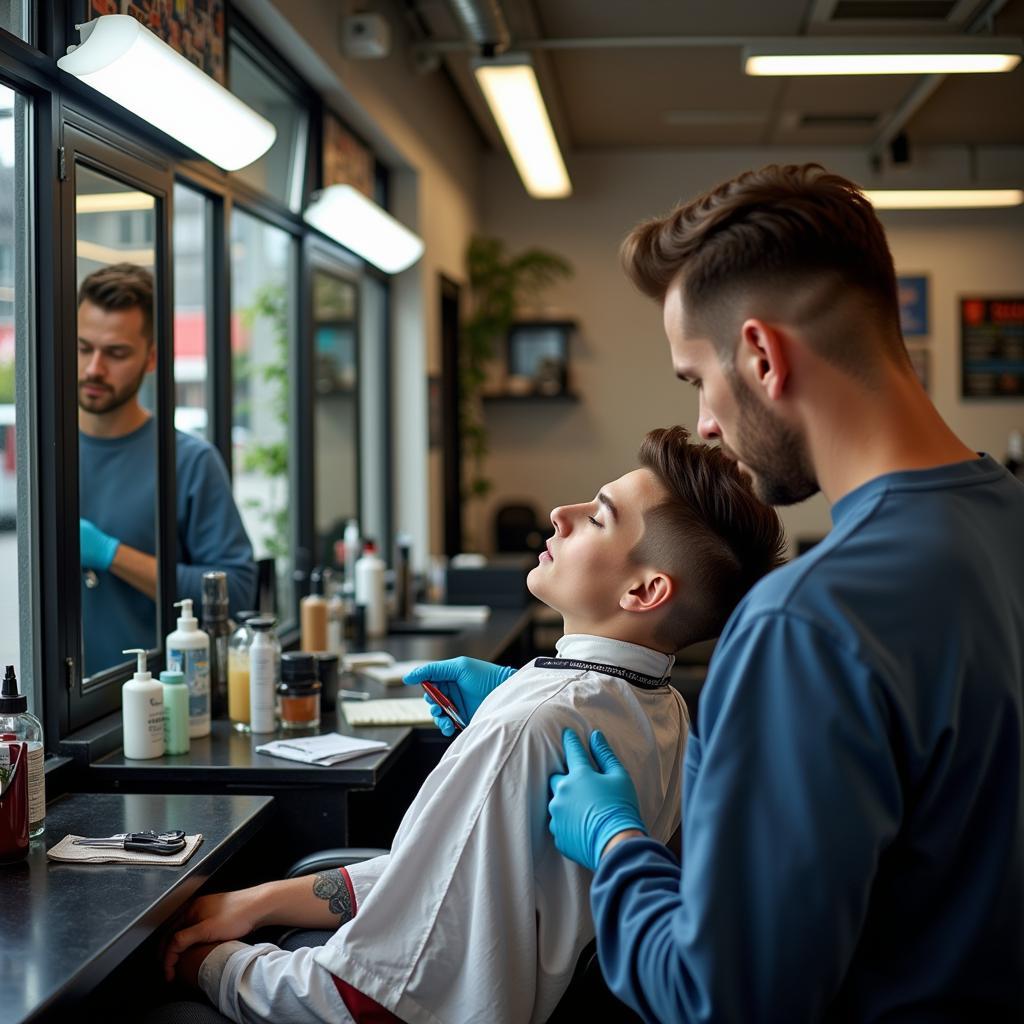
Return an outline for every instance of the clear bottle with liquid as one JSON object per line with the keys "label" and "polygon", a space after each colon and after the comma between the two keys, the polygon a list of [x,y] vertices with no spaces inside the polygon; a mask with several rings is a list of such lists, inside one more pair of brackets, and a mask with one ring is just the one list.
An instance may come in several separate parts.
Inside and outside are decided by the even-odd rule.
{"label": "clear bottle with liquid", "polygon": [[37,838],[45,832],[45,782],[43,729],[40,721],[28,711],[27,695],[20,693],[14,665],[7,665],[0,693],[0,734],[12,735],[27,746],[28,793],[29,809],[29,838]]}
{"label": "clear bottle with liquid", "polygon": [[252,642],[252,632],[247,625],[250,620],[261,615],[258,611],[240,611],[237,616],[238,626],[229,640],[228,659],[228,716],[234,728],[241,732],[250,732],[250,673],[249,648]]}
{"label": "clear bottle with liquid", "polygon": [[250,678],[250,728],[253,733],[270,733],[276,730],[276,693],[280,675],[281,646],[275,632],[276,618],[260,616],[249,620],[248,625],[254,635],[248,650]]}

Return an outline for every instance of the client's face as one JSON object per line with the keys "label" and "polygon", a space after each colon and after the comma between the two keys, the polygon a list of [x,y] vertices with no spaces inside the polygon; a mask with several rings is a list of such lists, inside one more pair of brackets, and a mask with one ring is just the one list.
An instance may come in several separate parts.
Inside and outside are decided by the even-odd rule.
{"label": "client's face", "polygon": [[644,512],[665,499],[667,494],[655,475],[648,469],[637,469],[604,486],[593,500],[579,504],[556,507],[550,515],[555,531],[527,580],[530,591],[539,599],[563,615],[568,629],[601,624],[619,613],[619,600],[640,578],[639,568],[628,556],[644,534]]}

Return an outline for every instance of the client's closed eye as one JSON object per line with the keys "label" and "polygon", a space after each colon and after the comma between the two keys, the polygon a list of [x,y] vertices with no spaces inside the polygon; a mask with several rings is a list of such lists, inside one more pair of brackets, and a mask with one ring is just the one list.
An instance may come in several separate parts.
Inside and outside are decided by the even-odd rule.
{"label": "client's closed eye", "polygon": [[596,520],[596,518],[592,516],[587,516],[590,523],[599,528],[603,528],[603,524]]}

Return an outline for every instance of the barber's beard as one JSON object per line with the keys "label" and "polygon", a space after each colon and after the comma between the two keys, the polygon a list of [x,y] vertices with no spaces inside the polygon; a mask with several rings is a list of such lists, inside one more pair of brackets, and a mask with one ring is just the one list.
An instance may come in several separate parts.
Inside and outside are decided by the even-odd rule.
{"label": "barber's beard", "polygon": [[142,369],[136,381],[120,389],[112,389],[95,398],[87,398],[83,396],[82,389],[85,384],[92,383],[86,379],[80,379],[78,400],[80,409],[94,415],[104,415],[117,410],[134,398],[138,392],[146,375],[146,370]]}
{"label": "barber's beard", "polygon": [[736,374],[728,374],[739,412],[735,442],[729,451],[751,474],[753,491],[761,501],[772,506],[785,506],[799,503],[816,494],[820,488],[810,457],[805,437],[795,428],[784,423],[761,404],[753,390]]}

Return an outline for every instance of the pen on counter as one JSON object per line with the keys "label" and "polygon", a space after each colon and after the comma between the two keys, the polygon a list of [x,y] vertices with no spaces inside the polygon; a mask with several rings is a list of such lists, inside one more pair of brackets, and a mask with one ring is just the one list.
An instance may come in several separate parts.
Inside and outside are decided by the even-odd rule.
{"label": "pen on counter", "polygon": [[343,700],[358,700],[363,701],[368,700],[372,697],[368,692],[350,689],[342,687],[338,687],[337,692],[338,699]]}

